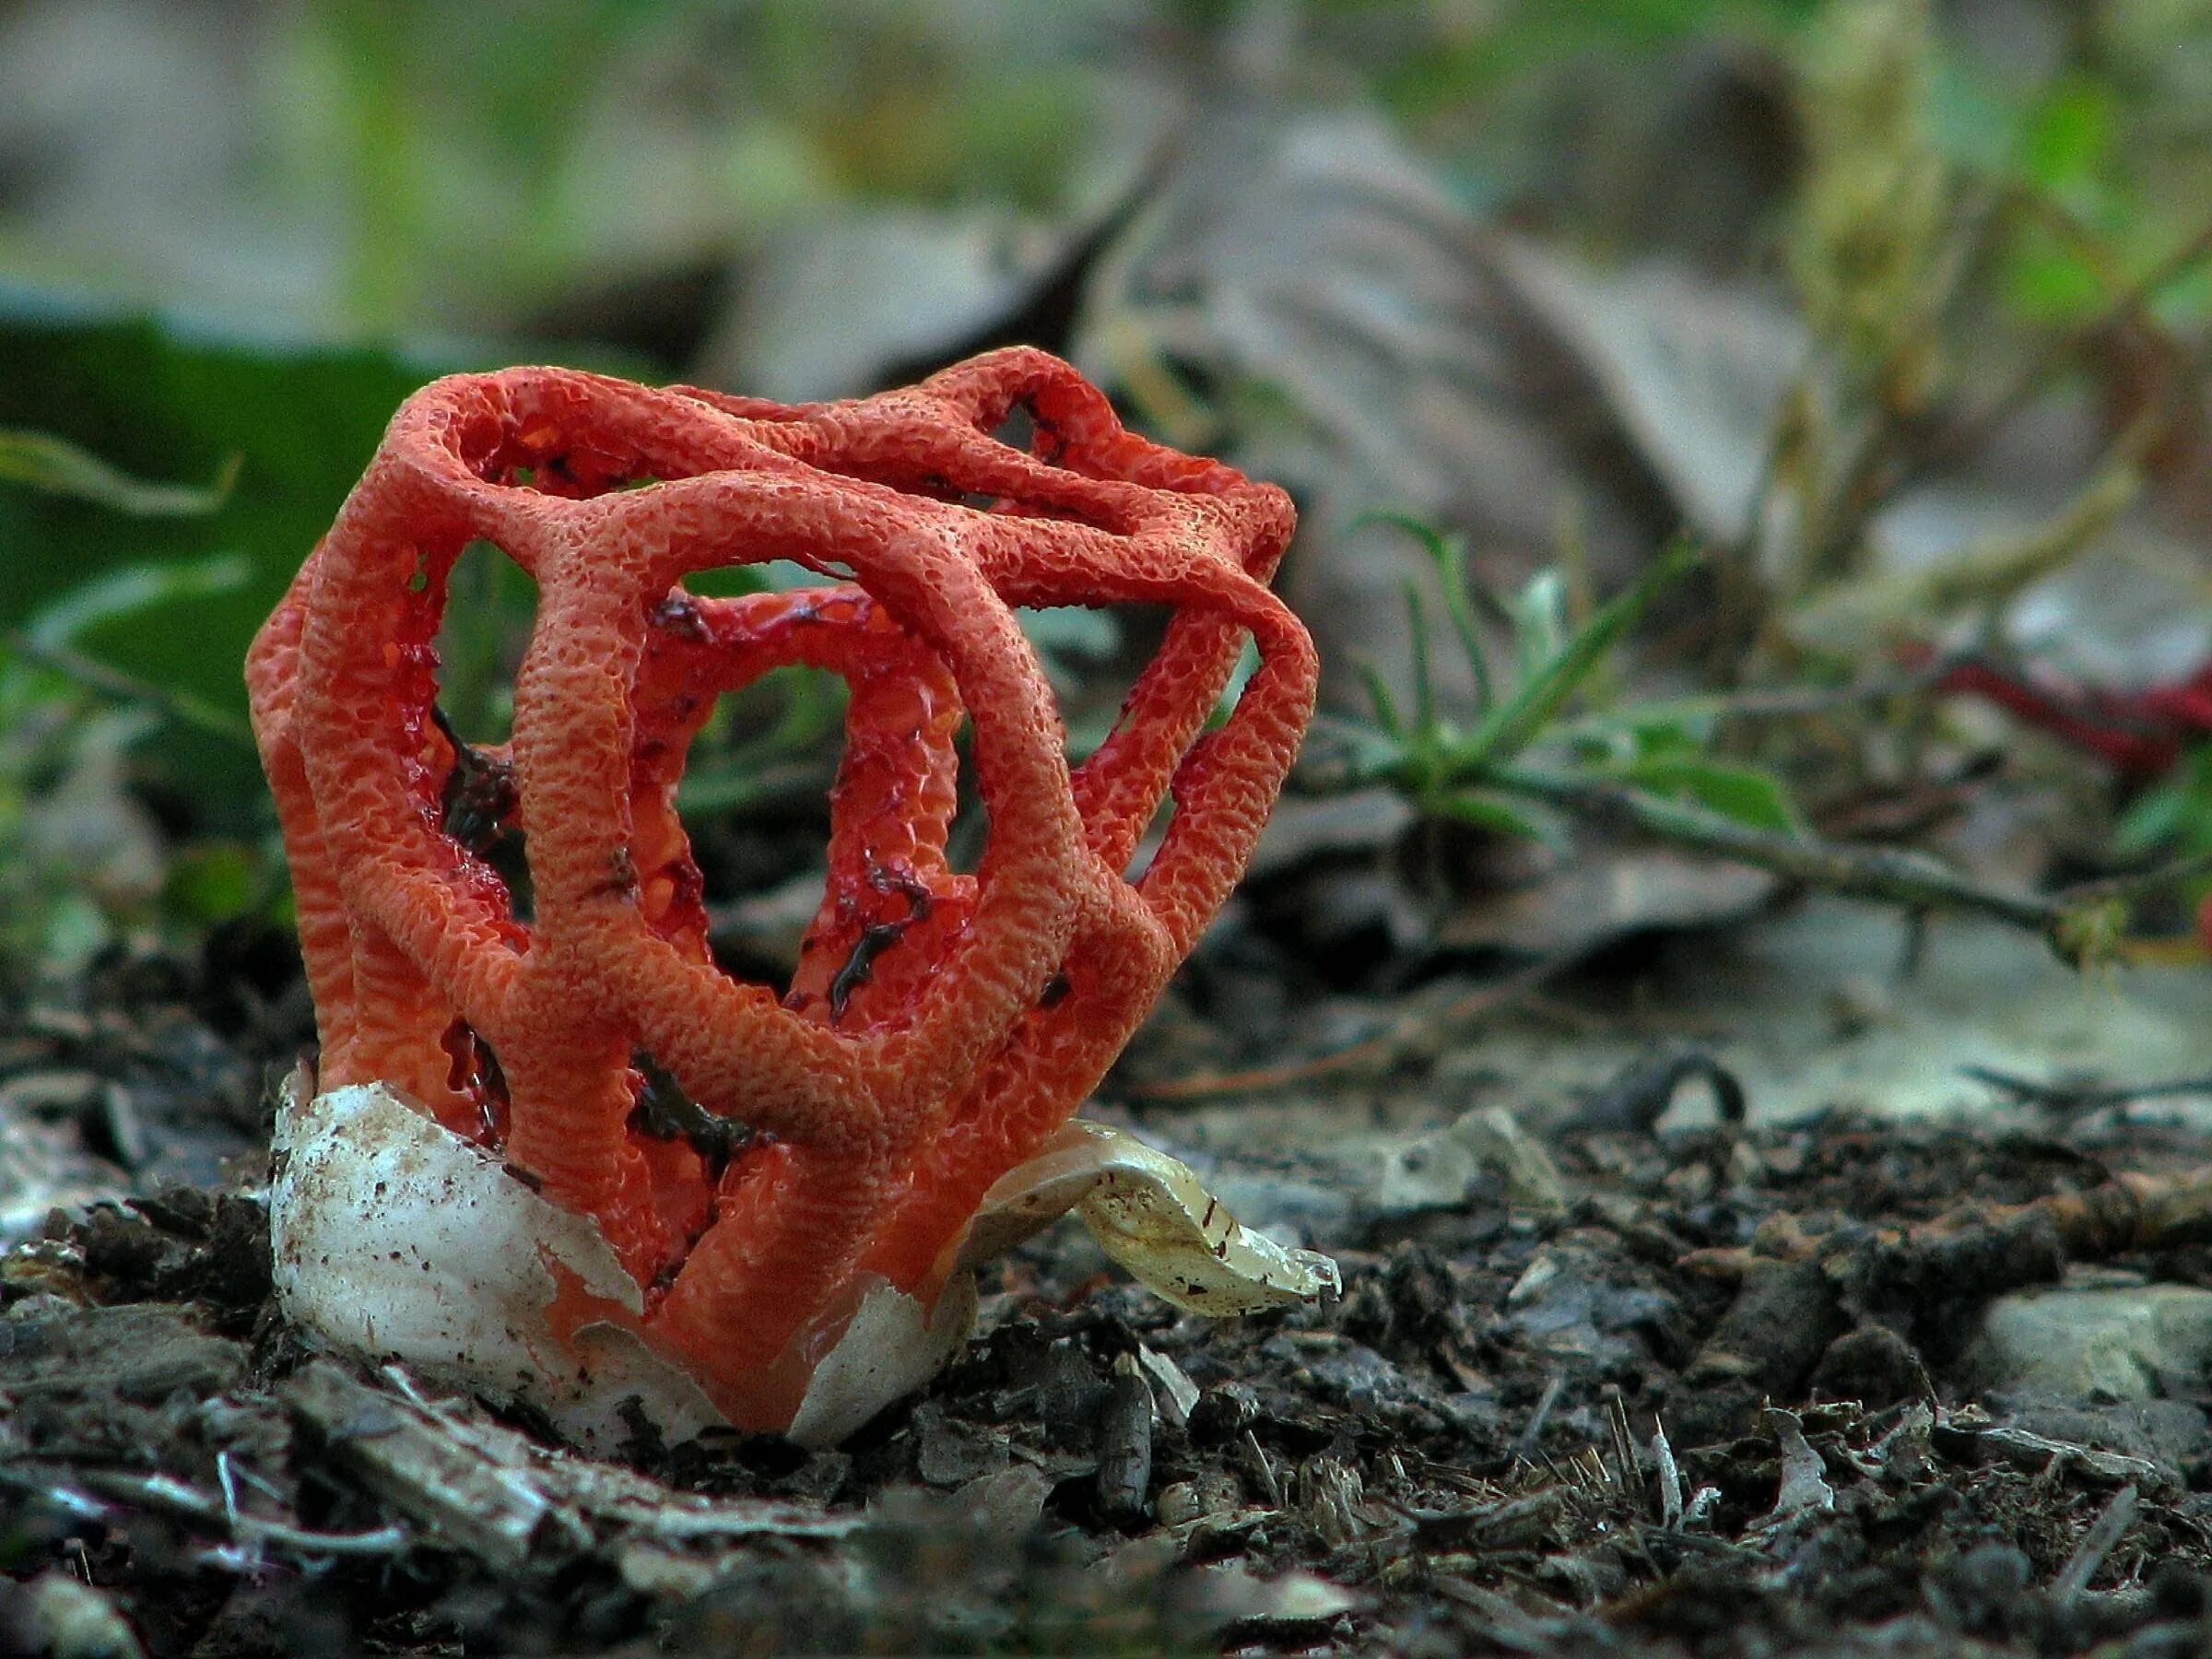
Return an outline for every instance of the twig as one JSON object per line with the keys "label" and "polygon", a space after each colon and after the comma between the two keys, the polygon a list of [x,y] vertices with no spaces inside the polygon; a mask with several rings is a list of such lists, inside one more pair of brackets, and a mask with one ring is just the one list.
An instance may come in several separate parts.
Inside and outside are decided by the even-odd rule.
{"label": "twig", "polygon": [[[1856,452],[1834,473],[1839,482],[1820,506],[1819,521],[1807,537],[1818,542],[1807,561],[1813,569],[1860,537],[1872,519],[1905,489],[1982,446],[2025,406],[2054,371],[2094,347],[2115,324],[2141,313],[2160,292],[2212,256],[2212,220],[2150,270],[2114,296],[2098,314],[2048,338],[1999,393],[1980,407],[1941,427],[1877,416],[1863,432]],[[1748,518],[1731,545],[1730,567],[1740,572],[1752,568],[1766,526],[1787,423],[1811,371],[1801,369],[1769,436]],[[1979,228],[1959,244],[1961,253],[1983,239]],[[1993,220],[1998,203],[1991,202],[1982,217]]]}
{"label": "twig", "polygon": [[2122,1488],[2087,1531],[2064,1568],[2053,1582],[2051,1592],[2053,1600],[2062,1605],[2081,1596],[2102,1563],[2135,1522],[2138,1506],[2137,1488],[2131,1483]]}
{"label": "twig", "polygon": [[2212,1094],[2212,1077],[2187,1077],[2137,1085],[2076,1085],[2060,1082],[2044,1083],[1979,1065],[1961,1067],[1961,1074],[2009,1095],[2017,1105],[2032,1105],[2058,1112],[2087,1112],[2147,1100]]}
{"label": "twig", "polygon": [[1552,1411],[1564,1390],[1566,1376],[1563,1371],[1554,1371],[1549,1375],[1527,1424],[1516,1443],[1512,1462],[1533,1464],[1538,1453],[1543,1432]]}
{"label": "twig", "polygon": [[1684,1508],[1684,1499],[1679,1469],[1662,1421],[1655,1417],[1651,1449],[1656,1468],[1662,1526],[1672,1529],[1682,1520]]}
{"label": "twig", "polygon": [[[397,1523],[362,1533],[327,1533],[241,1512],[229,1491],[221,1499],[166,1474],[144,1476],[123,1470],[90,1468],[73,1471],[76,1485],[110,1500],[220,1526],[237,1539],[275,1545],[304,1556],[392,1555],[405,1552],[412,1544],[412,1535]],[[8,1483],[35,1495],[53,1495],[65,1503],[72,1503],[72,1489],[27,1468]]]}
{"label": "twig", "polygon": [[2041,931],[2053,921],[2051,901],[1975,882],[1926,854],[1900,849],[1836,846],[1750,828],[1713,812],[1626,786],[1516,767],[1495,780],[1501,787],[1565,807],[1591,819],[1617,823],[1671,842],[1748,865],[1823,889],[1883,900],[1913,910],[1965,910],[1987,913],[2018,926]]}
{"label": "twig", "polygon": [[1382,1076],[1408,1057],[1432,1053],[1440,1047],[1440,1034],[1453,1031],[1531,994],[1571,963],[1565,955],[1542,959],[1498,982],[1487,984],[1437,1009],[1420,1009],[1399,1017],[1385,1031],[1316,1058],[1231,1072],[1215,1072],[1131,1086],[1123,1091],[1130,1099],[1156,1104],[1191,1104],[1225,1096],[1296,1087],[1350,1074]]}
{"label": "twig", "polygon": [[2212,1165],[2164,1175],[2124,1171],[2093,1187],[2052,1194],[2019,1204],[1991,1206],[1985,1200],[1968,1199],[1934,1219],[1902,1228],[1843,1229],[1818,1234],[1790,1227],[1763,1239],[1758,1250],[1741,1245],[1693,1248],[1677,1258],[1677,1270],[1722,1281],[1738,1281],[1767,1261],[1829,1263],[1831,1279],[1845,1277],[1844,1264],[1871,1251],[1911,1250],[1947,1259],[2001,1265],[1975,1290],[1987,1298],[2047,1279],[2053,1272],[2052,1248],[2065,1262],[2096,1263],[2120,1256],[2212,1242]]}
{"label": "twig", "polygon": [[1564,807],[1589,818],[1620,824],[1689,850],[1747,865],[1822,890],[1886,902],[1914,912],[1961,912],[1981,914],[2042,935],[2062,957],[2077,965],[2098,958],[2110,947],[2111,915],[2136,899],[2212,871],[2212,855],[2196,855],[2136,876],[2080,885],[2046,897],[1982,883],[1922,853],[1892,848],[1836,845],[1756,830],[1701,807],[1608,782],[1523,768],[1499,769],[1495,785]]}
{"label": "twig", "polygon": [[1270,1507],[1278,1510],[1283,1507],[1284,1497],[1278,1477],[1253,1430],[1248,1428],[1244,1433],[1242,1445],[1247,1460],[1247,1466],[1254,1476]]}
{"label": "twig", "polygon": [[2135,874],[2082,882],[2061,889],[2057,897],[2065,903],[2076,906],[2103,902],[2127,905],[2212,873],[2212,851],[2187,855]]}
{"label": "twig", "polygon": [[1639,1461],[1624,1400],[1616,1393],[1607,1402],[1606,1423],[1613,1448],[1613,1468],[1617,1473],[1616,1488],[1624,1492],[1639,1491],[1642,1485]]}

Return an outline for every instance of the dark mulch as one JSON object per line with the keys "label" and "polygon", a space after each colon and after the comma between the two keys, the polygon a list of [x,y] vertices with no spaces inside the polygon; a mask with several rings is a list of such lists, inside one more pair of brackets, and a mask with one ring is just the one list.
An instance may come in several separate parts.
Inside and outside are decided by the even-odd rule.
{"label": "dark mulch", "polygon": [[[2201,1379],[2170,1379],[2166,1400],[1971,1401],[1959,1391],[1964,1341],[1991,1297],[2058,1276],[2065,1243],[2030,1202],[2194,1161],[2190,1135],[2100,1115],[1999,1135],[1831,1117],[1783,1129],[1567,1133],[1552,1147],[1577,1199],[1557,1217],[1470,1206],[1390,1222],[1341,1253],[1346,1291],[1333,1305],[1221,1324],[1183,1317],[1049,1237],[1007,1265],[970,1350],[935,1386],[830,1453],[736,1435],[665,1446],[642,1424],[622,1471],[545,1453],[524,1424],[418,1394],[403,1379],[310,1356],[276,1316],[253,1159],[210,1173],[260,1135],[264,1077],[303,1034],[280,999],[221,1005],[183,971],[93,990],[69,1016],[21,1015],[0,1037],[1,1079],[74,1072],[124,1088],[143,1195],[53,1219],[0,1279],[0,1653],[65,1610],[81,1654],[119,1650],[118,1615],[151,1654],[933,1651],[2175,1654],[2211,1651],[2212,1453]],[[2212,1284],[2212,1253],[2183,1243],[2104,1264],[2142,1279]],[[71,1119],[115,1152],[112,1095]]]}

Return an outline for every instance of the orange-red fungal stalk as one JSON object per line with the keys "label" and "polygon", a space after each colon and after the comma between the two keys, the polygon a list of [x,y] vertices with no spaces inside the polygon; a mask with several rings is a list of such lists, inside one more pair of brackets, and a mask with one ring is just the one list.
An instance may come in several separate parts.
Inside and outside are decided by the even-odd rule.
{"label": "orange-red fungal stalk", "polygon": [[[1020,348],[977,357],[911,388],[850,403],[792,406],[536,367],[436,382],[401,407],[368,472],[255,642],[247,668],[258,737],[283,821],[323,1046],[321,1087],[388,1080],[597,1226],[647,1295],[640,1335],[695,1375],[735,1422],[781,1427],[862,1288],[879,1279],[930,1300],[982,1193],[1062,1124],[1110,1065],[1242,870],[1312,712],[1316,663],[1305,630],[1265,586],[1294,524],[1282,491],[1125,432],[1101,394],[1059,359]],[[674,803],[688,748],[720,695],[794,663],[838,673],[851,688],[823,896],[787,995],[730,977],[710,957],[700,877]],[[536,580],[539,609],[490,789],[437,715],[436,641],[453,561],[476,538],[493,543]],[[1174,617],[1105,745],[1071,771],[1056,706],[1014,606],[1169,606]],[[650,1066],[707,1112],[751,1132],[718,1173],[690,1140],[650,1134],[638,1109]],[[688,593],[691,572],[777,559],[799,561],[837,584],[724,600]],[[526,919],[451,802],[469,783],[472,811],[521,830],[530,877]],[[947,862],[963,724],[989,836],[972,876]],[[1261,659],[1226,723],[1206,730],[1246,637]],[[1126,878],[1139,840],[1171,791],[1175,811],[1142,876]],[[1020,410],[1034,433],[1026,451],[992,435]]]}

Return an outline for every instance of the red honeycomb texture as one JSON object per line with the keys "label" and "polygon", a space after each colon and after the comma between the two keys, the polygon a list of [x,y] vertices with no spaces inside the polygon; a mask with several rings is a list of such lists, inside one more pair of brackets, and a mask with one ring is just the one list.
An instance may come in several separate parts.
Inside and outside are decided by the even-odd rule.
{"label": "red honeycomb texture", "polygon": [[[984,1190],[1037,1149],[1093,1088],[1241,873],[1312,712],[1317,665],[1305,629],[1266,586],[1295,523],[1284,492],[1124,431],[1102,395],[1058,359],[1022,348],[979,356],[910,388],[850,402],[794,406],[538,367],[441,380],[413,397],[249,654],[253,721],[282,819],[322,1041],[321,1087],[385,1080],[599,1228],[647,1299],[640,1333],[747,1426],[781,1427],[864,1287],[883,1280],[931,1300]],[[788,664],[837,673],[851,688],[822,899],[788,993],[732,977],[711,958],[700,875],[675,805],[688,747],[720,696]],[[462,747],[439,714],[436,641],[455,558],[480,537],[534,577],[539,608],[514,688],[512,743],[493,751]],[[1015,606],[1170,606],[1173,617],[1104,745],[1071,771],[1057,706]],[[642,1120],[649,1076],[743,1131],[726,1161]],[[794,559],[831,584],[731,599],[688,594],[694,571]],[[947,861],[963,726],[989,833],[972,876]],[[531,890],[525,919],[455,805],[522,835]],[[1247,637],[1260,660],[1227,719],[1207,729]],[[1169,792],[1175,808],[1141,877],[1126,874]],[[994,437],[1020,410],[1032,435],[1024,450]]]}

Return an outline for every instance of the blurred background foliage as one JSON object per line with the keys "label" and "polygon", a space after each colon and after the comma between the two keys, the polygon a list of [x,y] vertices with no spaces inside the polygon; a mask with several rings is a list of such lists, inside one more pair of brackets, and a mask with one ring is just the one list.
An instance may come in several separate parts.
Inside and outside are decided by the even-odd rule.
{"label": "blurred background foliage", "polygon": [[[1285,580],[1329,648],[1337,706],[1432,672],[1400,607],[1407,581],[1512,594],[1545,570],[1567,633],[1686,527],[1719,555],[1696,600],[1705,638],[1666,671],[1699,683],[1851,682],[1912,622],[1935,643],[2063,643],[2072,670],[2156,678],[2202,658],[2203,359],[2212,308],[2212,0],[559,0],[458,6],[422,0],[0,0],[0,952],[16,964],[72,960],[134,929],[195,928],[283,903],[238,677],[244,644],[334,512],[398,401],[435,372],[540,358],[792,397],[851,394],[1013,337],[1070,352],[1162,437],[1226,453],[1295,487],[1309,524]],[[1811,768],[1758,738],[1693,775],[1771,828],[1799,821],[1784,785],[1825,780],[1811,812],[1925,763],[1927,732],[1907,721]],[[2194,768],[2131,820],[2130,857],[2202,841],[2212,769]],[[774,770],[759,733],[813,742],[824,724],[795,690],[732,748],[712,804],[749,800],[732,766]],[[496,663],[526,617],[527,594],[487,583],[460,655]],[[2126,618],[2100,620],[2077,590],[2112,587],[2078,556],[2094,545],[2157,575]],[[1360,530],[1376,510],[1407,512],[1454,538],[1448,570]],[[1477,693],[1444,663],[1418,689],[1440,720]],[[1094,627],[1057,636],[1065,674],[1114,654]]]}
{"label": "blurred background foliage", "polygon": [[[2093,308],[2194,228],[2187,208],[2206,194],[2212,107],[2212,10],[2197,0],[2010,0],[1939,9],[1931,51],[1893,37],[1875,97],[1792,124],[1775,108],[1794,75],[1833,78],[1851,33],[1885,29],[1878,4],[1846,29],[1829,27],[1819,0],[1076,0],[1042,8],[1013,0],[564,0],[452,7],[424,0],[312,0],[241,6],[18,0],[5,7],[0,137],[9,153],[0,265],[16,281],[347,340],[501,334],[607,281],[720,266],[830,203],[986,204],[1041,217],[1081,210],[1118,185],[1126,147],[1160,136],[1177,94],[1207,78],[1244,76],[1276,98],[1384,111],[1469,200],[1548,217],[1578,239],[1618,253],[1661,244],[1758,264],[1770,255],[1725,210],[1788,188],[1805,153],[1925,123],[1942,155],[2026,206],[2005,257],[2012,300],[2040,314]],[[1741,177],[1661,183],[1735,124],[1749,127]],[[2199,277],[2166,303],[2202,308],[2212,284]]]}

